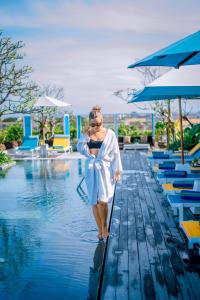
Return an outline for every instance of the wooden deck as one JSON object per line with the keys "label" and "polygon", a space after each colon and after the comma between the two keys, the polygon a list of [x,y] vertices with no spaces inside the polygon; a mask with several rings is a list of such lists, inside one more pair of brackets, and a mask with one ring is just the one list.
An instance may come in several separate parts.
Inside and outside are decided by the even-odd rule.
{"label": "wooden deck", "polygon": [[189,300],[200,299],[200,273],[198,268],[193,270],[192,266],[188,267],[184,262],[182,257],[185,252],[182,246],[186,245],[184,235],[179,230],[170,208],[159,188],[149,169],[144,152],[134,151],[125,151],[122,155],[124,171],[121,184],[117,184],[110,228],[110,236],[108,240],[107,248],[103,270],[102,284],[100,290],[99,300],[112,300],[117,299],[124,300],[129,299],[133,300],[146,299],[182,299]]}

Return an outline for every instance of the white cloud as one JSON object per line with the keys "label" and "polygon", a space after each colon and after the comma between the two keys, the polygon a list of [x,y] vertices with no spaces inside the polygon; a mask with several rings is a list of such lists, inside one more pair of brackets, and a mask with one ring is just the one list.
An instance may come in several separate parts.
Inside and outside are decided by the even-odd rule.
{"label": "white cloud", "polygon": [[26,62],[31,64],[35,70],[33,76],[35,80],[41,84],[53,83],[58,85],[64,87],[66,101],[72,103],[75,112],[88,112],[91,106],[98,103],[103,106],[104,111],[109,112],[129,112],[131,108],[121,100],[112,96],[113,92],[119,89],[135,86],[139,87],[139,82],[136,71],[127,70],[127,62],[132,56],[132,49],[122,45],[116,48],[116,44],[102,45],[96,48],[90,44],[90,48],[80,40],[75,47],[68,47],[69,41],[58,38],[54,38],[53,44],[51,39],[47,38],[38,40],[30,39],[26,42],[26,49],[27,55]]}
{"label": "white cloud", "polygon": [[198,9],[200,5],[198,1],[166,1],[147,0],[123,1],[113,0],[91,1],[89,5],[82,1],[54,1],[54,5],[49,5],[47,1],[39,1],[30,2],[30,11],[20,11],[13,13],[11,9],[7,10],[2,8],[0,12],[1,25],[5,28],[13,26],[16,30],[20,27],[20,37],[26,44],[27,61],[34,69],[33,78],[41,84],[51,83],[64,87],[66,101],[72,103],[75,112],[87,112],[95,104],[101,104],[106,112],[130,111],[134,106],[127,105],[119,99],[112,96],[113,92],[119,89],[139,87],[140,83],[139,74],[136,70],[127,70],[127,66],[134,61],[134,57],[140,58],[195,30],[200,18]]}
{"label": "white cloud", "polygon": [[35,1],[31,3],[31,8],[34,13],[29,16],[25,13],[20,15],[10,13],[4,10],[0,15],[1,23],[5,26],[16,26],[28,28],[41,28],[45,26],[67,28],[71,27],[74,28],[94,30],[108,30],[120,32],[127,31],[148,33],[153,32],[172,33],[170,32],[181,33],[193,31],[198,29],[200,18],[199,10],[200,6],[199,1],[189,1],[177,0],[176,2],[171,0],[167,1],[152,0],[134,1],[129,0],[123,1],[111,0],[113,1],[92,1],[88,3],[84,1],[63,1],[56,0],[53,5],[49,5],[47,1]]}

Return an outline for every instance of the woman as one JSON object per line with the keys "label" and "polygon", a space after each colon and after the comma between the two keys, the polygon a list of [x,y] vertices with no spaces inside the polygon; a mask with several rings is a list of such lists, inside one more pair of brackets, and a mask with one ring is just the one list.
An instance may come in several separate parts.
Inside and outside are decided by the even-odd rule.
{"label": "woman", "polygon": [[115,182],[119,180],[121,175],[122,167],[118,143],[115,133],[110,129],[103,128],[103,118],[100,106],[95,106],[89,114],[89,128],[87,128],[85,134],[79,139],[77,147],[79,152],[87,157],[85,165],[85,178],[88,194],[88,200],[92,207],[95,220],[99,229],[98,238],[100,239],[108,237],[107,219],[108,211],[108,202],[113,198]]}

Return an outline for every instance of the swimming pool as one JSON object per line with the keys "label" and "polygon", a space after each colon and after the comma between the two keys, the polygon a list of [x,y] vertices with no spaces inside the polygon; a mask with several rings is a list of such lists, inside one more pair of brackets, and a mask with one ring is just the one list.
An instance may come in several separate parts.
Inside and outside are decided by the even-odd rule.
{"label": "swimming pool", "polygon": [[105,243],[97,241],[97,230],[91,212],[91,208],[84,199],[80,197],[76,190],[77,186],[83,175],[84,160],[33,160],[17,162],[17,165],[0,175],[0,299],[67,299],[95,299],[96,290],[98,282],[99,274]]}

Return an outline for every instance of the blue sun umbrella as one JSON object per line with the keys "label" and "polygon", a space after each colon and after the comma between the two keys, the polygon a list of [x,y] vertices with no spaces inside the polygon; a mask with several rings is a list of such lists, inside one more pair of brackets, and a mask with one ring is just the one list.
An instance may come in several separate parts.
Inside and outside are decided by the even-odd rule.
{"label": "blue sun umbrella", "polygon": [[149,101],[160,100],[164,100],[179,99],[179,111],[180,123],[181,141],[182,159],[182,163],[184,163],[184,156],[183,133],[182,117],[181,100],[182,98],[187,99],[200,99],[200,76],[199,78],[200,70],[200,66],[194,66],[182,68],[178,70],[175,69],[170,71],[142,89],[135,93],[134,92],[132,99],[128,102],[131,103]]}
{"label": "blue sun umbrella", "polygon": [[148,56],[143,59],[136,62],[127,67],[132,68],[144,66],[162,66],[179,68],[180,66],[187,65],[193,65],[200,64],[200,31],[198,31],[168,46]]}

